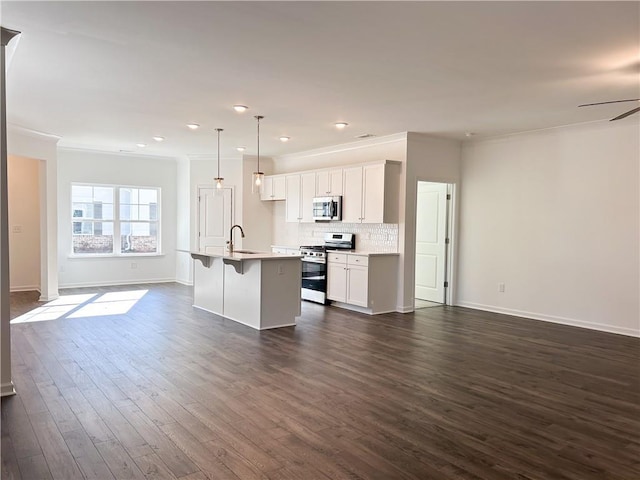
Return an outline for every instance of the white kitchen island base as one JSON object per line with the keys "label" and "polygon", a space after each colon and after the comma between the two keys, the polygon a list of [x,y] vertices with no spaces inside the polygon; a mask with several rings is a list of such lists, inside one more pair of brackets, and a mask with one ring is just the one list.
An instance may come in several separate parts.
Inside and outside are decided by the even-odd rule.
{"label": "white kitchen island base", "polygon": [[194,306],[259,330],[291,326],[295,326],[297,317],[301,315],[301,262],[299,257],[274,254],[210,253],[193,252],[191,257],[196,258],[194,276]]}

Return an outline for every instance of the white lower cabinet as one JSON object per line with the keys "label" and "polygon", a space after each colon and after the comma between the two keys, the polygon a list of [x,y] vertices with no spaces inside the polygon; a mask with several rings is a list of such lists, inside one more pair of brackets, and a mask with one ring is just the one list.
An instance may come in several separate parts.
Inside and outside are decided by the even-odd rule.
{"label": "white lower cabinet", "polygon": [[368,276],[369,272],[367,267],[364,267],[348,265],[347,270],[348,277],[347,282],[347,298],[346,303],[356,305],[363,307],[368,307],[368,284],[369,280]]}
{"label": "white lower cabinet", "polygon": [[368,255],[350,254],[329,252],[327,267],[327,299],[337,302],[337,306],[349,308],[366,313],[373,314],[396,311],[396,304],[397,254],[379,255]]}
{"label": "white lower cabinet", "polygon": [[327,297],[328,299],[347,303],[347,274],[346,263],[338,263],[329,261],[327,265]]}

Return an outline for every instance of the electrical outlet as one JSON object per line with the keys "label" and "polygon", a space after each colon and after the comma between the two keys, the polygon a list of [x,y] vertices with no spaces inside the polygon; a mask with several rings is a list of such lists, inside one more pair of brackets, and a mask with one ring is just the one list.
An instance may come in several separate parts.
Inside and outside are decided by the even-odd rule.
{"label": "electrical outlet", "polygon": [[137,269],[137,263],[133,262],[132,262],[130,267],[132,268],[130,269]]}
{"label": "electrical outlet", "polygon": [[500,293],[504,293],[505,291],[505,283],[499,283],[498,286],[498,290]]}
{"label": "electrical outlet", "polygon": [[13,225],[12,228],[12,233],[16,233],[17,234],[22,233],[22,225]]}
{"label": "electrical outlet", "polygon": [[279,275],[283,275],[284,273],[283,264],[278,264],[277,269],[277,274]]}

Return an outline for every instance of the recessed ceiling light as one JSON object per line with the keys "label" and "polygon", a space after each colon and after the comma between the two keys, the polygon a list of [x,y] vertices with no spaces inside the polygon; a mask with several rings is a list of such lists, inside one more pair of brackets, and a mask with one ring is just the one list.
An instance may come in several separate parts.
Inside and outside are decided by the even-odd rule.
{"label": "recessed ceiling light", "polygon": [[471,137],[475,135],[475,133],[473,132],[466,132],[465,135],[467,137]]}
{"label": "recessed ceiling light", "polygon": [[334,124],[337,129],[344,129],[347,125],[348,127],[348,123],[344,122],[338,122]]}
{"label": "recessed ceiling light", "polygon": [[290,139],[290,137],[286,136],[280,136],[279,138],[281,142],[288,142]]}
{"label": "recessed ceiling light", "polygon": [[186,125],[189,129],[194,130],[198,129],[201,126],[198,124],[194,123],[190,123]]}
{"label": "recessed ceiling light", "polygon": [[233,107],[235,111],[241,113],[246,111],[249,107],[239,104],[237,104],[233,106]]}
{"label": "recessed ceiling light", "polygon": [[147,146],[145,143],[137,143],[136,146],[140,148],[143,148]]}
{"label": "recessed ceiling light", "polygon": [[245,151],[246,147],[242,146],[238,146],[240,147],[236,147],[236,150],[240,152],[241,152]]}
{"label": "recessed ceiling light", "polygon": [[165,138],[161,136],[154,136],[152,137],[155,141],[160,142],[164,141]]}

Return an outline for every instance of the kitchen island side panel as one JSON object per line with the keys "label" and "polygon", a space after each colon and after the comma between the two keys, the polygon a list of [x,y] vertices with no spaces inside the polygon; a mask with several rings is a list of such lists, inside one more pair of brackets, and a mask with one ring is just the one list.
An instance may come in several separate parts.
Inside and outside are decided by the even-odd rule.
{"label": "kitchen island side panel", "polygon": [[205,267],[200,261],[194,261],[194,306],[219,315],[223,315],[223,311],[224,273],[223,268],[224,266],[221,258],[211,258],[209,267]]}
{"label": "kitchen island side panel", "polygon": [[261,260],[244,260],[241,265],[242,273],[238,273],[233,265],[225,265],[224,276],[224,316],[228,318],[256,329],[260,329],[261,319],[261,293],[260,289],[262,262]]}
{"label": "kitchen island side panel", "polygon": [[261,309],[261,329],[266,329],[287,326],[294,326],[296,322],[295,317],[301,316],[301,290],[302,264],[299,258],[283,259],[275,259],[262,262],[262,269],[261,296],[262,300]]}

